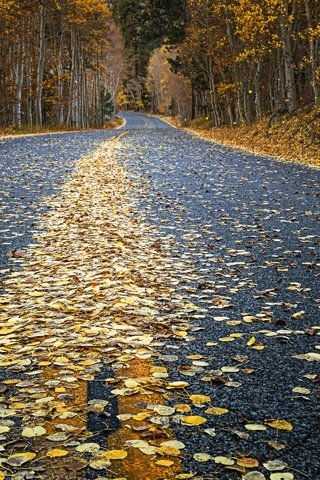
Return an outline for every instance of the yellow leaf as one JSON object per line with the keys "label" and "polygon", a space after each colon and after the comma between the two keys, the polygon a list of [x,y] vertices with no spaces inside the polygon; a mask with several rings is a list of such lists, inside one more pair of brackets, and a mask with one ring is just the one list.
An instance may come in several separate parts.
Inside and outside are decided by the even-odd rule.
{"label": "yellow leaf", "polygon": [[170,446],[162,445],[156,449],[156,452],[162,455],[177,456],[178,456],[181,454],[180,450],[172,446]]}
{"label": "yellow leaf", "polygon": [[244,333],[236,332],[237,333],[233,333],[229,336],[232,338],[242,338],[244,335]]}
{"label": "yellow leaf", "polygon": [[264,350],[265,346],[263,345],[257,345],[253,346],[253,350],[254,349],[258,351]]}
{"label": "yellow leaf", "polygon": [[68,455],[69,452],[67,450],[57,449],[54,449],[47,451],[46,456],[50,457],[51,458],[62,457]]}
{"label": "yellow leaf", "polygon": [[238,458],[237,463],[238,465],[243,467],[246,468],[252,468],[257,467],[259,466],[259,462],[255,458],[249,457],[243,457],[239,459]]}
{"label": "yellow leaf", "polygon": [[188,413],[191,409],[190,405],[186,404],[179,404],[175,406],[176,410],[176,412],[181,413]]}
{"label": "yellow leaf", "polygon": [[265,431],[266,429],[267,428],[263,425],[259,424],[246,424],[245,427],[247,430],[254,431]]}
{"label": "yellow leaf", "polygon": [[0,335],[6,335],[11,333],[15,331],[16,329],[17,328],[12,328],[4,327],[0,329]]}
{"label": "yellow leaf", "polygon": [[132,416],[133,419],[137,421],[142,421],[150,417],[151,415],[151,413],[145,412],[141,412],[137,414]]}
{"label": "yellow leaf", "polygon": [[101,454],[101,457],[105,458],[103,459],[114,460],[121,460],[127,457],[128,453],[124,450],[110,450]]}
{"label": "yellow leaf", "polygon": [[208,454],[204,453],[195,453],[193,456],[194,459],[199,462],[206,462],[212,459],[212,456]]}
{"label": "yellow leaf", "polygon": [[1,425],[0,428],[0,434],[6,433],[10,431],[10,427],[9,426]]}
{"label": "yellow leaf", "polygon": [[11,408],[17,409],[20,410],[18,409],[22,409],[26,408],[26,404],[24,403],[19,402],[11,404]]}
{"label": "yellow leaf", "polygon": [[225,408],[215,407],[213,407],[206,410],[205,413],[211,415],[218,415],[216,416],[223,415],[229,413],[229,410]]}
{"label": "yellow leaf", "polygon": [[211,397],[206,395],[190,395],[189,398],[194,405],[200,405],[202,404],[211,402]]}
{"label": "yellow leaf", "polygon": [[155,455],[157,452],[157,448],[154,446],[149,445],[148,447],[139,447],[139,449],[143,454],[148,455]]}
{"label": "yellow leaf", "polygon": [[0,480],[5,480],[5,476],[6,474],[2,471],[0,471]]}
{"label": "yellow leaf", "polygon": [[43,296],[43,293],[42,293],[35,291],[31,291],[30,293],[29,291],[29,296],[35,297],[39,297]]}
{"label": "yellow leaf", "polygon": [[219,341],[222,342],[232,342],[236,340],[236,338],[229,336],[231,337],[223,337],[219,338]]}
{"label": "yellow leaf", "polygon": [[33,428],[29,427],[27,427],[23,429],[22,434],[23,437],[32,438],[46,434],[46,429],[40,426],[37,426]]}
{"label": "yellow leaf", "polygon": [[243,318],[244,322],[249,323],[251,323],[257,320],[257,318],[253,316],[244,316]]}
{"label": "yellow leaf", "polygon": [[173,465],[174,463],[173,461],[169,460],[162,459],[164,460],[159,460],[155,462],[156,464],[160,466],[169,467]]}
{"label": "yellow leaf", "polygon": [[168,383],[166,388],[169,389],[174,389],[185,388],[189,386],[189,383],[184,381],[173,381],[175,382],[170,382]]}
{"label": "yellow leaf", "polygon": [[294,393],[303,394],[307,395],[311,393],[311,392],[308,388],[300,387],[296,387],[292,389],[293,394]]}
{"label": "yellow leaf", "polygon": [[279,473],[272,473],[270,476],[270,480],[293,480],[294,478],[293,474],[288,472],[283,472]]}
{"label": "yellow leaf", "polygon": [[179,474],[174,478],[177,480],[188,480],[194,477],[195,477],[195,473],[191,473],[185,474],[187,473],[181,473],[183,474]]}
{"label": "yellow leaf", "polygon": [[5,462],[12,466],[20,466],[29,461],[33,460],[36,456],[36,454],[31,452],[22,452],[24,453],[20,453],[14,454],[9,456]]}
{"label": "yellow leaf", "polygon": [[272,421],[266,422],[269,426],[276,429],[290,431],[293,429],[293,425],[289,422],[285,420],[274,420]]}
{"label": "yellow leaf", "polygon": [[154,407],[154,410],[158,415],[163,416],[169,416],[175,413],[175,408],[167,406],[162,405],[158,405]]}
{"label": "yellow leaf", "polygon": [[179,441],[175,440],[167,440],[169,441],[162,442],[160,446],[168,446],[173,447],[180,450],[185,448],[185,444]]}
{"label": "yellow leaf", "polygon": [[70,361],[70,359],[68,357],[64,356],[59,356],[55,358],[54,362],[69,363]]}
{"label": "yellow leaf", "polygon": [[230,466],[235,464],[234,460],[229,457],[221,456],[217,456],[214,458],[214,462],[217,464],[221,464],[226,466]]}
{"label": "yellow leaf", "polygon": [[255,345],[254,344],[256,341],[255,337],[251,337],[249,341],[247,343],[248,347],[249,346]]}
{"label": "yellow leaf", "polygon": [[107,469],[111,464],[111,462],[109,460],[102,458],[98,456],[99,457],[94,457],[93,459],[89,461],[89,464],[92,469],[98,470]]}
{"label": "yellow leaf", "polygon": [[184,309],[189,310],[197,310],[201,308],[196,305],[190,302],[188,302],[184,305]]}
{"label": "yellow leaf", "polygon": [[186,416],[181,419],[181,423],[185,425],[197,426],[207,422],[207,419],[203,417],[194,415],[196,416]]}
{"label": "yellow leaf", "polygon": [[188,336],[188,332],[186,331],[181,330],[179,331],[175,331],[175,334],[181,337],[186,337]]}

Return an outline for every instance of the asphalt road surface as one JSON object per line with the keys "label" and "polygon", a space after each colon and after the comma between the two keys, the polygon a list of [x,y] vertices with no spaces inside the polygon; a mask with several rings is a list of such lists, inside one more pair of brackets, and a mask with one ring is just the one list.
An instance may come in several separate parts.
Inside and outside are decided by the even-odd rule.
{"label": "asphalt road surface", "polygon": [[[209,480],[237,480],[242,474],[229,459],[244,458],[258,459],[259,466],[250,468],[264,475],[249,478],[281,479],[281,471],[292,475],[285,478],[320,480],[319,444],[320,420],[319,414],[320,384],[319,359],[320,351],[319,332],[319,170],[295,164],[282,162],[222,146],[174,128],[158,119],[139,114],[121,113],[126,122],[123,127],[117,159],[126,170],[133,184],[132,196],[139,202],[145,222],[153,226],[160,241],[169,239],[171,252],[177,259],[186,258],[193,264],[193,283],[180,288],[186,298],[204,310],[194,321],[195,327],[189,342],[170,340],[168,345],[161,345],[158,365],[167,367],[170,381],[189,381],[188,394],[210,395],[212,405],[227,412],[218,411],[210,416],[206,424],[193,428],[173,422],[174,437],[187,445],[181,460],[183,471],[197,472],[194,478]],[[0,140],[1,198],[0,211],[1,269],[3,275],[20,264],[19,251],[30,245],[40,213],[51,207],[48,195],[57,195],[64,181],[76,166],[77,160],[94,149],[103,141],[120,132],[88,132],[7,139]],[[89,387],[89,398],[109,397],[110,392],[93,383]],[[203,415],[207,405],[195,407],[192,415]],[[279,459],[285,463],[278,465],[262,464]],[[92,419],[91,428],[99,432],[99,424]],[[168,406],[177,403],[176,398],[167,397]],[[87,478],[98,478],[98,473],[90,471]],[[113,399],[112,407],[116,412],[117,406]]]}

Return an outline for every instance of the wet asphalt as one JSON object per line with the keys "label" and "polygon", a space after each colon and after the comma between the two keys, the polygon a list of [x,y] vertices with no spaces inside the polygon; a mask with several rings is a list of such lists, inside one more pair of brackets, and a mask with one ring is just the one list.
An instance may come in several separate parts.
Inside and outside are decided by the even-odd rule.
{"label": "wet asphalt", "polygon": [[[155,225],[159,237],[171,238],[171,252],[177,259],[186,258],[193,261],[199,280],[190,285],[187,281],[184,293],[194,303],[207,309],[203,319],[196,321],[200,329],[191,342],[171,342],[158,362],[169,369],[171,379],[190,381],[189,393],[210,395],[214,405],[229,409],[231,414],[211,418],[204,427],[216,429],[212,438],[203,428],[175,427],[177,438],[186,443],[189,454],[184,459],[185,468],[206,479],[238,479],[240,474],[210,462],[196,463],[189,452],[236,457],[242,455],[257,458],[260,463],[279,458],[286,462],[295,479],[320,479],[320,464],[317,453],[319,444],[319,363],[296,359],[291,356],[319,351],[319,184],[320,175],[318,170],[254,155],[206,141],[182,130],[155,130],[150,136],[145,131],[129,132],[122,140],[122,156],[125,167],[142,190],[136,192],[147,222]],[[285,419],[293,424],[293,431],[283,431],[271,428],[265,422],[276,419]],[[193,370],[189,355],[202,355],[209,366]],[[244,426],[249,423],[267,425],[264,431],[248,431]],[[218,340],[239,332],[244,336],[230,343]],[[285,447],[278,452],[270,443],[276,440]],[[297,387],[310,390],[308,395],[292,392]],[[229,367],[239,368],[239,372],[223,373]],[[269,478],[270,472],[263,468],[256,469]],[[195,408],[192,413],[202,415],[204,408]],[[242,319],[252,315],[255,321],[248,323]],[[253,336],[255,340],[254,346],[246,345]],[[264,350],[254,350],[255,345],[264,345]],[[202,381],[207,375],[212,381]]]}
{"label": "wet asphalt", "polygon": [[50,206],[50,196],[57,194],[66,179],[75,167],[77,160],[94,150],[102,142],[116,134],[116,132],[96,131],[46,135],[13,137],[0,139],[0,275],[7,273],[8,269],[17,267],[20,262],[20,251],[33,242],[32,236],[37,230],[37,220]]}
{"label": "wet asphalt", "polygon": [[[145,116],[125,113],[119,159],[136,185],[132,193],[140,204],[146,222],[155,226],[160,243],[163,236],[171,242],[171,252],[177,259],[186,258],[192,262],[197,280],[189,284],[186,271],[186,285],[180,287],[184,295],[205,310],[201,318],[193,320],[200,329],[192,334],[189,342],[172,341],[162,348],[158,363],[167,367],[172,380],[185,380],[190,382],[188,393],[211,395],[213,405],[229,409],[230,414],[210,417],[204,427],[191,428],[178,424],[173,425],[176,437],[188,446],[182,460],[184,471],[197,472],[197,476],[206,480],[231,480],[241,478],[237,472],[211,462],[196,462],[192,456],[196,452],[230,457],[249,456],[258,459],[260,463],[279,458],[288,464],[286,471],[292,472],[295,479],[320,479],[320,464],[318,452],[320,424],[319,406],[319,362],[309,362],[292,356],[312,352],[320,352],[319,329],[319,170],[262,157],[225,147],[173,128],[159,120]],[[39,216],[50,207],[50,196],[56,194],[75,167],[78,159],[95,149],[100,143],[120,133],[97,131],[4,139],[0,140],[0,258],[2,275],[20,264],[19,251],[32,243]],[[266,422],[275,419],[285,419],[294,426],[292,432],[270,428]],[[189,355],[201,355],[207,365],[203,367],[194,366]],[[265,425],[264,431],[248,431],[245,426],[249,423]],[[242,335],[231,342],[220,341],[236,332]],[[284,445],[280,452],[269,443],[275,441]],[[293,393],[295,387],[306,388],[310,393]],[[193,414],[203,415],[203,408],[194,407]],[[269,479],[271,474],[262,466],[259,470]],[[249,324],[245,319],[249,316],[254,318]],[[177,403],[174,395],[168,402]],[[261,344],[264,349],[253,349]],[[248,345],[253,336],[255,341]]]}

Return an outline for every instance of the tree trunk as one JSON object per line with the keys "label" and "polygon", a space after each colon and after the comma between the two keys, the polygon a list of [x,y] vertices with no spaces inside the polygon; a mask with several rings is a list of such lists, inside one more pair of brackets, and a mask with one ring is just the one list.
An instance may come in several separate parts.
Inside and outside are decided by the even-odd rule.
{"label": "tree trunk", "polygon": [[[311,69],[312,85],[314,96],[314,104],[316,107],[320,106],[320,86],[318,82],[317,76],[318,58],[316,41],[311,34],[310,36],[309,43],[309,48],[311,65]],[[306,14],[308,26],[309,30],[313,29],[312,15],[310,7],[309,0],[304,0]]]}
{"label": "tree trunk", "polygon": [[14,123],[16,128],[20,129],[22,125],[22,90],[24,74],[24,41],[22,36],[19,41],[18,50],[17,66],[16,73],[16,85],[15,108]]}
{"label": "tree trunk", "polygon": [[62,7],[60,19],[61,25],[59,48],[57,74],[58,72],[58,91],[59,113],[59,124],[62,125],[64,124],[64,103],[63,101],[64,83],[63,77],[64,73],[63,59],[64,53],[65,40],[64,19],[64,11]]}
{"label": "tree trunk", "polygon": [[209,86],[210,92],[210,99],[211,107],[215,123],[215,126],[219,127],[221,124],[221,120],[220,116],[218,100],[215,81],[214,76],[212,62],[212,58],[210,57],[209,56],[208,63]]}
{"label": "tree trunk", "polygon": [[262,115],[261,94],[261,70],[262,64],[260,60],[255,66],[254,85],[255,83],[255,115],[258,120],[262,119]]}
{"label": "tree trunk", "polygon": [[71,35],[72,64],[71,71],[71,75],[69,93],[69,102],[68,109],[67,122],[68,126],[79,126],[79,65],[78,48],[78,44],[77,37],[73,29]]}
{"label": "tree trunk", "polygon": [[284,2],[282,11],[280,17],[280,26],[282,38],[284,42],[283,53],[285,72],[287,95],[288,109],[291,114],[297,108],[298,104],[296,85],[293,61],[292,47],[290,35],[289,21],[288,0],[285,0]]}
{"label": "tree trunk", "polygon": [[40,18],[39,41],[39,55],[37,73],[37,78],[36,101],[36,109],[35,107],[36,115],[36,123],[39,128],[43,126],[42,98],[43,86],[43,81],[45,61],[45,8],[43,4],[41,4],[40,11]]}

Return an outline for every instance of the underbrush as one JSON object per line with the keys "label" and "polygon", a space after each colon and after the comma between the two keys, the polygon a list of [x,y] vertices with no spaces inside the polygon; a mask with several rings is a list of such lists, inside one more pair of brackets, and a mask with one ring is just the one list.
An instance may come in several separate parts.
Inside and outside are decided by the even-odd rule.
{"label": "underbrush", "polygon": [[58,125],[54,125],[41,128],[37,127],[24,126],[19,129],[13,126],[9,126],[0,128],[0,136],[39,134],[68,132],[72,132],[86,130],[113,130],[122,125],[124,121],[119,117],[115,117],[115,119],[105,122],[104,127],[95,127],[87,129],[83,129],[75,127],[70,127]]}

